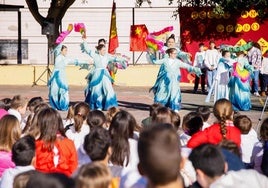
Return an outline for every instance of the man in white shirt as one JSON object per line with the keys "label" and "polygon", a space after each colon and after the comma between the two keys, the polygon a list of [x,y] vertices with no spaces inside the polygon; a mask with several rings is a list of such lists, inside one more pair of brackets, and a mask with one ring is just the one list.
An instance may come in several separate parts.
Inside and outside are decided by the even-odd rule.
{"label": "man in white shirt", "polygon": [[216,48],[215,42],[214,41],[210,41],[209,43],[210,47],[208,50],[206,50],[204,63],[207,68],[207,87],[209,92],[211,88],[213,90],[212,86],[214,78],[215,78],[216,73],[217,69],[217,65],[219,61],[220,57],[220,54]]}

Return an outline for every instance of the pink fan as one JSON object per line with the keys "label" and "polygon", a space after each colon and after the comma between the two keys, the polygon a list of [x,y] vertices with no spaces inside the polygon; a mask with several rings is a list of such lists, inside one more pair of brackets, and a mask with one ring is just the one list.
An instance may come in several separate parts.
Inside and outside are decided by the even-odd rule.
{"label": "pink fan", "polygon": [[74,27],[75,32],[79,32],[83,35],[86,31],[85,24],[83,23],[76,23],[75,22]]}
{"label": "pink fan", "polygon": [[71,24],[69,24],[67,30],[68,31],[65,31],[61,32],[57,39],[56,38],[56,42],[54,43],[59,44],[62,42],[63,42],[63,41],[66,37],[66,36],[70,34],[70,33],[73,29],[73,25]]}

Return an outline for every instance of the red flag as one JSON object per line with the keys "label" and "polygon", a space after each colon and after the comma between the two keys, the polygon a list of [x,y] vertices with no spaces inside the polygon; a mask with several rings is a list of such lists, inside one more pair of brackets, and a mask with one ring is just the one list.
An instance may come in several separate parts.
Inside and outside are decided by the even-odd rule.
{"label": "red flag", "polygon": [[132,25],[130,31],[130,51],[146,51],[147,47],[146,42],[146,38],[148,34],[148,31],[146,25],[142,24],[143,25]]}
{"label": "red flag", "polygon": [[114,54],[116,49],[119,45],[117,32],[116,21],[116,4],[114,1],[113,4],[111,16],[110,33],[109,39],[109,43],[108,52]]}

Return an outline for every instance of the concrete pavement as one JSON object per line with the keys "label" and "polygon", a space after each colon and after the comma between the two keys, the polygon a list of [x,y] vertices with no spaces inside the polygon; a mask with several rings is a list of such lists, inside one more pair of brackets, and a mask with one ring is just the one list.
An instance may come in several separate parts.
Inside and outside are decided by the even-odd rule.
{"label": "concrete pavement", "polygon": [[[149,107],[153,102],[153,93],[149,93],[149,87],[136,87],[116,86],[115,84],[114,88],[117,95],[118,103],[120,108],[125,109],[132,113],[135,117],[138,123],[143,119],[149,115]],[[15,85],[11,86],[7,85],[0,85],[0,99],[7,97],[12,98],[15,94],[20,94],[29,98],[37,96],[41,96],[43,98],[48,102],[48,88],[45,86],[41,86],[37,85],[32,87],[28,85]],[[194,94],[192,92],[192,86],[181,86],[182,94],[182,108],[179,112],[181,118],[187,113],[196,109],[199,105],[213,107],[213,102],[206,103],[205,100],[206,95],[200,93]],[[263,107],[267,98],[265,97],[259,97],[251,96],[252,106],[252,110],[245,112],[240,112],[241,114],[249,116],[252,121],[254,126],[258,124],[260,117],[262,120],[268,117],[268,107],[266,106],[264,110],[263,116],[261,118]],[[72,103],[84,100],[84,86],[70,86],[70,100]],[[64,118],[66,116],[66,112],[60,112]]]}

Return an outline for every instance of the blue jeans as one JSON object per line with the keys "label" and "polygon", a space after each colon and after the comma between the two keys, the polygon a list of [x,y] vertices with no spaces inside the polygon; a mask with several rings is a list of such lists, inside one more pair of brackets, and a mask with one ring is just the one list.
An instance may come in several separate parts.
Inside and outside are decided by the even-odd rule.
{"label": "blue jeans", "polygon": [[259,75],[260,71],[259,70],[255,70],[253,71],[254,77],[252,81],[252,91],[253,93],[258,92],[259,82]]}
{"label": "blue jeans", "polygon": [[[207,83],[208,81],[207,86],[209,92],[211,88],[213,83],[214,78],[216,75],[217,70],[216,69],[212,70],[209,70],[208,68],[207,73]],[[212,89],[214,89],[213,87]]]}

